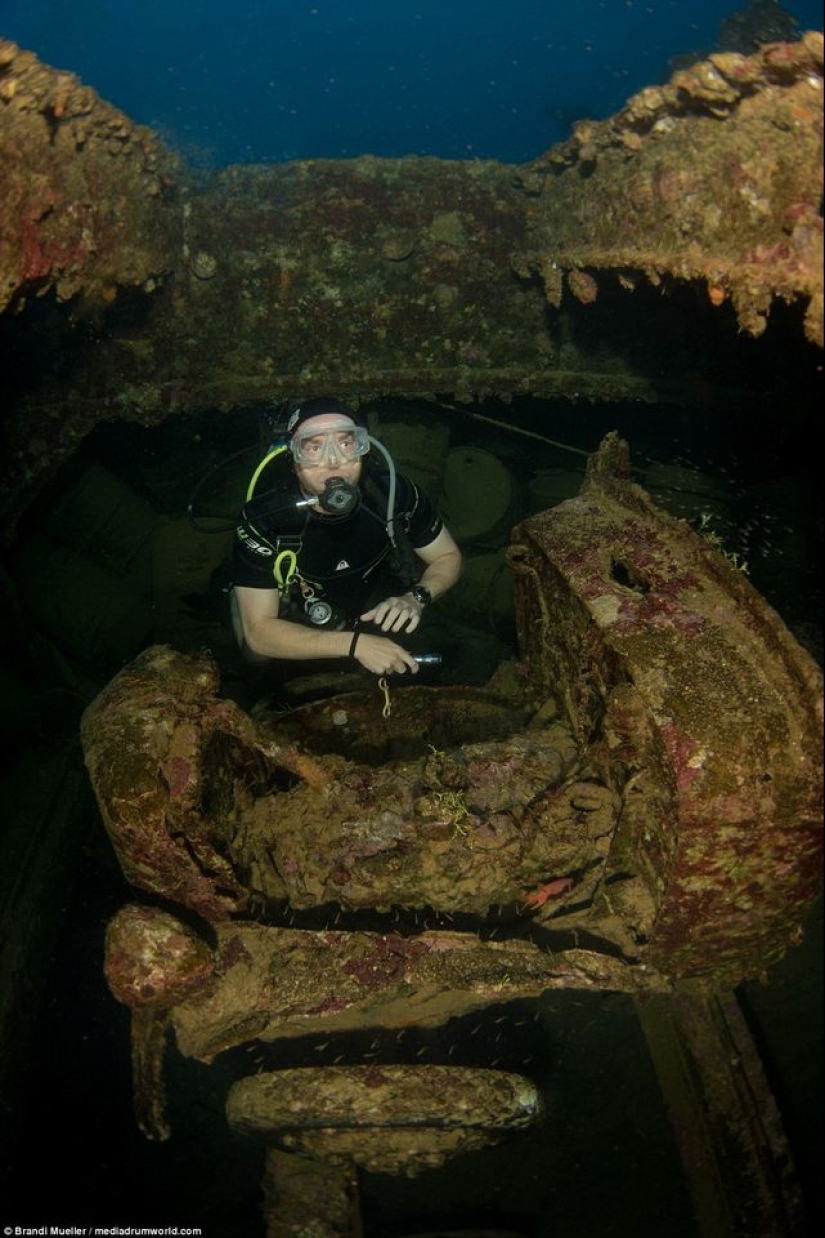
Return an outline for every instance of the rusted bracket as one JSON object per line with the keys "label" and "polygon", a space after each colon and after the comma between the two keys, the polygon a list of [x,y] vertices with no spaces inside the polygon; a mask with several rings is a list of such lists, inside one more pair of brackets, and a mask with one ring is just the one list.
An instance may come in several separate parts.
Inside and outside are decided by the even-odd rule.
{"label": "rusted bracket", "polygon": [[702,1238],[801,1238],[806,1231],[804,1202],[778,1107],[767,1081],[758,1054],[734,992],[707,994],[698,989],[681,989],[673,995],[637,994],[635,999],[641,1026],[647,1040],[682,1159]]}

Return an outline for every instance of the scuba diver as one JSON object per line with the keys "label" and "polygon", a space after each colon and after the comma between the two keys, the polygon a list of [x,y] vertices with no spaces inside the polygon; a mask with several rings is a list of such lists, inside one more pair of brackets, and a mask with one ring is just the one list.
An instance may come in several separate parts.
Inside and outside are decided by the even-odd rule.
{"label": "scuba diver", "polygon": [[[445,593],[460,577],[462,559],[459,548],[432,505],[410,480],[397,474],[387,448],[369,435],[364,419],[334,398],[320,397],[292,406],[286,426],[287,443],[267,453],[253,476],[232,549],[230,602],[233,631],[247,662],[262,664],[286,663],[298,674],[298,662],[349,658],[377,676],[419,671],[418,660],[394,637],[416,631],[426,607]],[[386,469],[376,462],[376,454],[384,454]]]}

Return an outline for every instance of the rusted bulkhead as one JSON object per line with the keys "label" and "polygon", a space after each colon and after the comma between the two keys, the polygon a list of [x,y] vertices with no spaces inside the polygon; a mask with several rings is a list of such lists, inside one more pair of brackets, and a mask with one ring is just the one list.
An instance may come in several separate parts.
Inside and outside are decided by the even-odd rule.
{"label": "rusted bulkhead", "polygon": [[800,42],[766,45],[750,56],[724,51],[676,72],[666,85],[649,87],[632,97],[620,112],[603,122],[579,121],[569,142],[556,146],[521,172],[522,184],[535,198],[527,213],[531,254],[522,269],[540,273],[551,305],[558,306],[566,294],[586,304],[596,302],[602,277],[618,278],[630,291],[641,277],[658,285],[665,278],[702,281],[714,307],[731,300],[741,330],[758,337],[764,330],[773,298],[807,301],[805,332],[810,342],[823,345],[823,230],[821,217],[823,113],[823,35],[809,32]]}
{"label": "rusted bulkhead", "polygon": [[46,67],[33,55],[0,38],[0,164],[4,180],[0,204],[0,311],[20,312],[31,299],[53,292],[61,303],[75,300],[87,311],[104,312],[125,289],[147,298],[176,267],[180,248],[180,207],[176,204],[180,172],[178,161],[149,128],[137,125],[71,74]]}
{"label": "rusted bulkhead", "polygon": [[555,694],[579,744],[589,751],[602,779],[621,797],[622,806],[600,895],[606,908],[621,912],[624,884],[610,874],[639,873],[653,901],[644,956],[673,976],[742,970],[747,974],[776,959],[799,934],[806,907],[820,888],[822,851],[822,674],[738,568],[688,526],[657,509],[643,490],[627,481],[626,447],[613,436],[592,459],[581,495],[516,527],[508,556],[516,574],[518,625],[535,686]]}
{"label": "rusted bulkhead", "polygon": [[[642,91],[609,121],[578,124],[572,139],[525,166],[428,158],[322,160],[229,169],[197,177],[174,161],[150,132],[136,127],[72,78],[3,42],[0,70],[0,147],[8,177],[0,217],[1,304],[19,310],[51,289],[88,323],[82,336],[61,331],[61,309],[44,338],[54,340],[55,354],[30,374],[16,372],[6,464],[13,486],[32,489],[98,421],[122,417],[154,425],[173,412],[223,409],[332,390],[357,401],[383,395],[536,396],[682,403],[724,408],[749,404],[716,349],[705,349],[684,313],[719,314],[719,331],[760,334],[775,298],[800,304],[809,341],[822,345],[822,35],[810,34],[798,43],[771,45],[750,56],[722,54],[677,73],[667,85]],[[667,300],[645,301],[643,328],[633,323],[645,287],[673,291],[696,282],[703,295],[669,315]]]}

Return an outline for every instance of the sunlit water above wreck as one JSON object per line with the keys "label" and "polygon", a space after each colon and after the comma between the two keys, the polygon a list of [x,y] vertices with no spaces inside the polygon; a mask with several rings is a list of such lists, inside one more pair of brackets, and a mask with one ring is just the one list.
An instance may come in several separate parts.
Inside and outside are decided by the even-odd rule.
{"label": "sunlit water above wreck", "polygon": [[[72,884],[51,911],[61,926],[51,955],[36,1033],[27,1053],[28,1100],[3,1195],[24,1220],[20,1165],[37,1163],[60,1184],[51,1197],[54,1219],[76,1220],[94,1199],[96,1223],[198,1225],[212,1238],[256,1238],[264,1232],[258,1208],[262,1152],[228,1130],[222,1106],[231,1081],[254,1071],[340,1062],[492,1065],[525,1074],[541,1087],[548,1114],[539,1134],[458,1160],[446,1170],[409,1180],[366,1175],[362,1208],[368,1234],[451,1230],[470,1225],[545,1238],[564,1232],[587,1238],[699,1235],[668,1116],[631,997],[623,994],[561,991],[534,1002],[510,1002],[431,1030],[318,1036],[231,1051],[210,1069],[170,1051],[167,1069],[172,1140],[150,1145],[137,1130],[131,1111],[128,1013],[109,994],[102,973],[103,932],[108,919],[131,898],[87,788],[79,790],[65,836],[81,840]],[[813,429],[789,416],[781,426],[754,413],[630,405],[595,407],[527,400],[469,405],[380,400],[368,406],[371,421],[403,463],[449,507],[467,559],[466,590],[426,635],[445,658],[437,681],[483,684],[501,660],[518,653],[502,554],[513,521],[577,493],[588,453],[614,428],[629,441],[635,475],[662,505],[719,540],[812,652],[821,651],[821,529],[816,460],[798,447]],[[272,689],[238,672],[219,612],[211,608],[207,584],[226,537],[195,532],[186,516],[191,495],[201,516],[231,519],[271,430],[270,409],[254,408],[235,414],[172,418],[156,429],[110,423],[91,434],[20,531],[23,549],[56,519],[70,538],[72,505],[84,494],[82,538],[89,537],[89,500],[131,512],[125,535],[148,549],[151,602],[144,627],[117,627],[118,616],[82,577],[72,601],[79,618],[62,629],[65,657],[89,678],[111,675],[146,642],[212,648],[226,672],[226,690],[252,707]],[[817,1099],[821,980],[811,969],[816,926],[805,949],[776,971],[768,997],[759,984],[742,986],[743,1005],[757,1012],[765,1058],[814,1208],[819,1207]],[[332,923],[414,932],[446,922],[424,909],[406,918],[397,910],[385,921],[266,908],[260,914],[270,922],[311,926]],[[523,934],[526,925],[506,909],[496,908],[478,930],[490,941]],[[98,652],[88,646],[92,614],[114,628]],[[63,682],[45,731],[71,712],[71,692]],[[37,783],[36,757],[25,754],[20,767]]]}
{"label": "sunlit water above wreck", "polygon": [[[45,63],[73,72],[136,122],[150,125],[191,162],[203,166],[327,157],[433,155],[449,158],[494,158],[507,162],[527,161],[568,136],[574,120],[605,117],[620,109],[631,94],[667,78],[678,63],[704,56],[743,34],[723,25],[746,6],[722,0],[584,0],[578,3],[484,0],[398,0],[390,6],[377,0],[324,0],[303,4],[243,0],[229,9],[217,0],[150,0],[120,5],[102,0],[1,0],[0,34],[35,52]],[[745,23],[745,38],[769,41],[788,37],[792,30],[822,29],[822,6],[807,0],[781,5],[759,0]]]}

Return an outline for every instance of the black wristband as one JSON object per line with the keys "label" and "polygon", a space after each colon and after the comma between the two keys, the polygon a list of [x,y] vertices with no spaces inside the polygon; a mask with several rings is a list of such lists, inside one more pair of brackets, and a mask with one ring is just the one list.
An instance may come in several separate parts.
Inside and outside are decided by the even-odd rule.
{"label": "black wristband", "polygon": [[353,634],[349,648],[348,657],[354,659],[356,646],[360,635],[360,630],[356,629]]}

